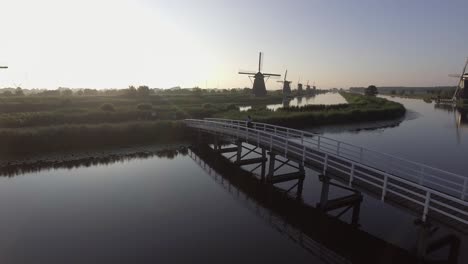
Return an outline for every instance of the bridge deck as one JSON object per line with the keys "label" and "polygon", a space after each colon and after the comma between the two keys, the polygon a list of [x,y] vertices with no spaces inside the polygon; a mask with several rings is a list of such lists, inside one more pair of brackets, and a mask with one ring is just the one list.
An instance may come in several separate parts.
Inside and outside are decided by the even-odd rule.
{"label": "bridge deck", "polygon": [[[245,122],[229,120],[198,120],[190,119],[185,121],[188,126],[206,131],[236,138],[257,146],[269,149],[291,159],[302,162],[305,166],[320,170],[325,174],[379,198],[383,201],[409,210],[420,217],[424,222],[428,218],[456,228],[464,232],[468,232],[468,203],[465,199],[467,190],[466,178],[461,176],[424,165],[396,158],[389,155],[374,152],[342,142],[336,141],[303,131],[254,122],[253,128],[246,127]],[[376,162],[377,158],[387,158],[388,162]],[[349,149],[358,148],[357,157]],[[395,163],[401,160],[401,164]]]}

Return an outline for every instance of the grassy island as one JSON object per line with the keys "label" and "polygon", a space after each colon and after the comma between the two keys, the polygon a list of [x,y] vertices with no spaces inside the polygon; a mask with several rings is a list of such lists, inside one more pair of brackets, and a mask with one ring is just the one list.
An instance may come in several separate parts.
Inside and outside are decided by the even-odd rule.
{"label": "grassy island", "polygon": [[247,114],[251,116],[255,121],[298,128],[330,124],[347,123],[370,121],[385,120],[398,118],[403,116],[406,111],[403,105],[386,99],[372,96],[366,96],[352,93],[343,92],[339,93],[347,100],[348,104],[324,105],[310,105],[299,107],[293,107],[281,108],[275,111],[270,110],[264,107],[254,107],[246,112],[232,111],[216,114],[219,117],[234,119],[244,119]]}

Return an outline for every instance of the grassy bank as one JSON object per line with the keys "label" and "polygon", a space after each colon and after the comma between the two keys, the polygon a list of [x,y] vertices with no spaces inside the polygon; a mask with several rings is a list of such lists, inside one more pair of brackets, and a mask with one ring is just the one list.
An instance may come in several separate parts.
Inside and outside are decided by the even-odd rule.
{"label": "grassy bank", "polygon": [[82,150],[93,150],[101,148],[126,146],[138,144],[167,143],[191,138],[189,132],[184,126],[181,120],[185,118],[203,118],[212,116],[216,113],[232,110],[237,110],[239,105],[262,105],[281,102],[283,96],[274,92],[260,98],[254,97],[249,93],[239,92],[214,92],[182,90],[180,91],[155,93],[145,96],[106,95],[72,96],[0,96],[0,157],[19,156],[26,154]]}
{"label": "grassy bank", "polygon": [[[185,128],[182,119],[191,118],[219,117],[237,119],[245,119],[249,114],[257,121],[293,127],[302,127],[318,125],[379,120],[401,117],[406,112],[402,105],[384,99],[347,93],[342,93],[349,104],[329,105],[310,105],[302,107],[294,107],[282,108],[274,112],[266,109],[267,104],[282,102],[282,96],[277,93],[272,93],[265,97],[259,98],[253,97],[249,94],[207,93],[180,92],[175,94],[153,95],[144,97],[100,96],[43,97],[31,96],[0,98],[0,156],[14,156],[29,153],[40,153],[127,146],[135,144],[168,143],[191,138],[190,131]],[[254,108],[246,112],[239,112],[239,105],[250,105]]]}
{"label": "grassy bank", "polygon": [[19,128],[43,126],[52,126],[74,124],[92,124],[115,123],[156,120],[178,120],[186,118],[202,118],[212,116],[216,113],[234,109],[241,105],[263,105],[273,103],[281,103],[282,97],[276,93],[272,93],[265,97],[258,98],[244,93],[237,94],[215,93],[200,94],[187,91],[183,93],[163,95],[152,95],[144,97],[104,96],[75,96],[65,97],[61,96],[49,97],[28,96],[16,97],[0,97],[0,128]]}
{"label": "grassy bank", "polygon": [[166,143],[189,139],[190,135],[185,129],[184,124],[180,121],[159,121],[155,122],[134,122],[115,124],[83,125],[67,125],[40,127],[21,129],[0,129],[0,156],[20,156],[24,154],[47,152],[56,152],[74,150],[95,149],[105,147],[120,147],[135,144],[150,143]]}
{"label": "grassy bank", "polygon": [[245,119],[246,115],[250,115],[255,121],[299,128],[330,124],[347,123],[371,121],[393,119],[401,117],[405,114],[405,108],[401,104],[381,98],[365,96],[357,94],[347,93],[341,93],[341,95],[347,100],[348,104],[342,104],[325,106],[321,105],[312,105],[301,107],[296,107],[282,108],[276,111],[272,111],[265,108],[261,108],[255,107],[246,112],[230,111],[223,113],[217,114],[218,117],[237,119]]}

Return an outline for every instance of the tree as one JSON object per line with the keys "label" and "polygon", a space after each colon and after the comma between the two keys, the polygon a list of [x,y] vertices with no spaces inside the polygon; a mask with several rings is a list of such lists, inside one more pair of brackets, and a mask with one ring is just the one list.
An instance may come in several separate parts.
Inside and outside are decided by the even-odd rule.
{"label": "tree", "polygon": [[126,95],[130,97],[135,97],[137,95],[137,91],[135,87],[133,86],[129,86],[129,87],[126,92]]}
{"label": "tree", "polygon": [[374,85],[369,85],[371,86],[367,86],[369,87],[365,89],[365,95],[370,96],[374,96],[378,94],[378,91],[376,86]]}
{"label": "tree", "polygon": [[396,90],[391,90],[391,94],[393,95],[396,95]]}
{"label": "tree", "polygon": [[67,96],[65,97],[71,96],[73,95],[73,91],[70,89],[64,89],[61,91],[61,95],[63,96]]}
{"label": "tree", "polygon": [[144,86],[140,86],[137,88],[137,92],[138,96],[142,97],[149,96],[150,92],[150,90],[148,86],[142,85]]}
{"label": "tree", "polygon": [[1,94],[1,95],[7,97],[11,96],[14,94],[10,91],[6,91]]}
{"label": "tree", "polygon": [[17,87],[15,91],[15,95],[18,96],[24,96],[24,93],[21,87]]}

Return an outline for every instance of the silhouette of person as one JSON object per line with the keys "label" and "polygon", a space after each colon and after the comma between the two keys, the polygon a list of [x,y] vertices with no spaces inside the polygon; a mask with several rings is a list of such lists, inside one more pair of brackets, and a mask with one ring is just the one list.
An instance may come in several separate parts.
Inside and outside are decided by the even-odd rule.
{"label": "silhouette of person", "polygon": [[247,120],[247,126],[248,128],[252,128],[252,119],[250,115],[248,115]]}

